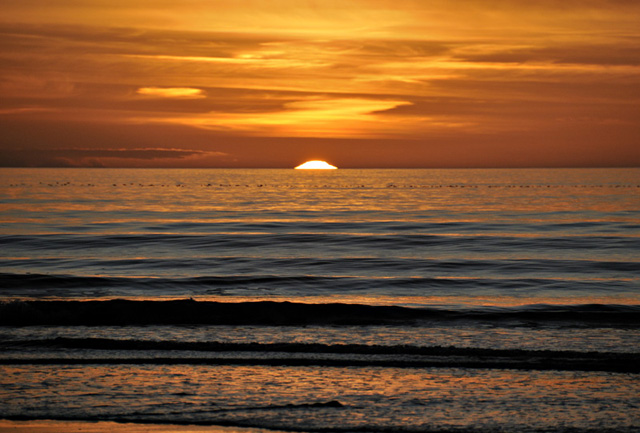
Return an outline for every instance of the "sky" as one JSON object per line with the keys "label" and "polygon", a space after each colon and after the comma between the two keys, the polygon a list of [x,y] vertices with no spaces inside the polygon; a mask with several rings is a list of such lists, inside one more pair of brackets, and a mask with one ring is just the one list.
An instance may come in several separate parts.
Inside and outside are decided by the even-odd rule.
{"label": "sky", "polygon": [[339,167],[597,167],[640,166],[640,1],[634,0],[200,0],[0,0],[0,166],[163,167],[293,167],[309,159],[325,160]]}

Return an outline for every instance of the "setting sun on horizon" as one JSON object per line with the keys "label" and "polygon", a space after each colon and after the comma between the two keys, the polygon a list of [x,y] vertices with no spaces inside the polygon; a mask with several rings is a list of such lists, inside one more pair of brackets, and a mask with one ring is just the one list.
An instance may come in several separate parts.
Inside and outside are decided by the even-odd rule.
{"label": "setting sun on horizon", "polygon": [[310,160],[300,165],[295,167],[295,169],[301,169],[328,170],[337,169],[338,167],[332,165],[324,161],[316,160]]}

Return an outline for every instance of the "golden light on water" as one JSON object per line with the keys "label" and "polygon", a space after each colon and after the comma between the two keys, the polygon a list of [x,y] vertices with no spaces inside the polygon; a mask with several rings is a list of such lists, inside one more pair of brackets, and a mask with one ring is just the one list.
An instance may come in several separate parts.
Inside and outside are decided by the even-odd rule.
{"label": "golden light on water", "polygon": [[297,169],[317,169],[326,170],[337,169],[337,167],[330,164],[324,161],[316,160],[312,160],[304,163],[294,168]]}

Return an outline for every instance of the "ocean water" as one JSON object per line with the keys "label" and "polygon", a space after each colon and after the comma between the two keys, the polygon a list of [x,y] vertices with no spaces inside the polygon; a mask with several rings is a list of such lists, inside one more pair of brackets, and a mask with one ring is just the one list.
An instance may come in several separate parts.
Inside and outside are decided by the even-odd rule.
{"label": "ocean water", "polygon": [[495,432],[639,431],[640,420],[640,169],[398,170],[358,170],[0,169],[0,418],[110,421],[243,426],[293,431],[370,432]]}

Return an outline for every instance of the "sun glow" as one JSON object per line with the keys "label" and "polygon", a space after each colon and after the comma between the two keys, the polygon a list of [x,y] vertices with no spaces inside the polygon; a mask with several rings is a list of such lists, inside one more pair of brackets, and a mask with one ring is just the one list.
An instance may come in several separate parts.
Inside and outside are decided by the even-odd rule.
{"label": "sun glow", "polygon": [[330,169],[337,169],[337,167],[329,164],[327,162],[318,160],[312,160],[304,163],[294,168],[297,169],[321,169],[325,170]]}

